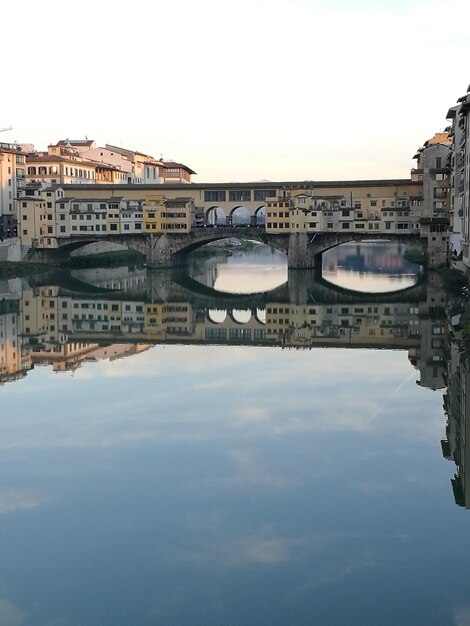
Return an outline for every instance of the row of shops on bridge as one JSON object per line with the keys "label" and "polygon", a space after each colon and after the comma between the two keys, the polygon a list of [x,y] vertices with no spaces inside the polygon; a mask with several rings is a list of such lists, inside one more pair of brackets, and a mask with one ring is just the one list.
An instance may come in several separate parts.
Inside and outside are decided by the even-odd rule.
{"label": "row of shops on bridge", "polygon": [[57,248],[60,240],[79,236],[98,238],[110,235],[143,234],[184,234],[201,227],[248,226],[263,228],[269,234],[352,232],[360,234],[419,234],[429,212],[423,203],[422,182],[409,180],[389,181],[352,181],[348,183],[326,183],[322,185],[283,183],[276,187],[252,190],[212,189],[199,185],[186,185],[184,191],[174,186],[166,188],[126,186],[108,188],[84,186],[46,186],[41,183],[27,185],[20,193],[18,200],[18,234],[24,247]]}

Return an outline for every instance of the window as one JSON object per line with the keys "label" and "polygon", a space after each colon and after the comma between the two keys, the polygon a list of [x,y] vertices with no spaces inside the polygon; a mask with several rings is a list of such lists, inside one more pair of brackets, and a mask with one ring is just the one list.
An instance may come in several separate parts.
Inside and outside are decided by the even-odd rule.
{"label": "window", "polygon": [[210,190],[204,192],[204,201],[207,202],[222,202],[226,200],[226,192],[222,190]]}
{"label": "window", "polygon": [[271,190],[264,189],[262,190],[255,190],[254,193],[254,200],[257,201],[264,201],[268,197],[273,197],[277,196],[275,190],[269,189]]}

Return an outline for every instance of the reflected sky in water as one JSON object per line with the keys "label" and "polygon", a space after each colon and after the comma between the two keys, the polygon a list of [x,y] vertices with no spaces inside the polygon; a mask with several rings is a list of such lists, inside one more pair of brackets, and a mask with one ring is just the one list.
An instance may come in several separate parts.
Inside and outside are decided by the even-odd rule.
{"label": "reflected sky in water", "polygon": [[26,380],[2,389],[0,504],[0,568],[1,610],[20,615],[19,624],[241,624],[270,623],[452,624],[455,612],[465,610],[468,536],[469,519],[452,503],[447,466],[440,460],[439,441],[442,432],[441,397],[417,386],[406,352],[318,349],[309,351],[245,348],[158,346],[127,361],[89,363],[70,376],[37,367]]}
{"label": "reflected sky in water", "polygon": [[203,256],[194,253],[190,258],[189,265],[189,274],[198,281],[221,292],[245,294],[256,293],[273,290],[287,281],[287,259],[285,255],[264,245],[253,242],[252,250],[242,251],[236,244],[223,252],[217,253],[220,248],[214,247],[212,256],[207,254],[208,246],[204,248]]}
{"label": "reflected sky in water", "polygon": [[335,348],[283,349],[279,347],[158,345],[130,358],[85,363],[71,374],[37,366],[25,378],[0,388],[0,625],[5,626],[127,626],[131,624],[177,626],[324,625],[465,625],[470,617],[469,575],[470,521],[467,511],[455,506],[449,482],[450,466],[442,457],[439,443],[445,429],[441,394],[415,384],[419,377],[406,350],[375,350]]}

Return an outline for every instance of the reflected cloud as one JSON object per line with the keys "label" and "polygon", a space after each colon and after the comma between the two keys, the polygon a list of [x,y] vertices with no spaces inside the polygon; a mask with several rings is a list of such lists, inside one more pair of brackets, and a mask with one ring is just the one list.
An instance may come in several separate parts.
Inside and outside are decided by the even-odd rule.
{"label": "reflected cloud", "polygon": [[244,423],[257,423],[269,421],[271,415],[269,410],[266,408],[245,407],[247,408],[241,408],[233,411],[233,415],[237,418]]}
{"label": "reflected cloud", "polygon": [[88,364],[75,372],[74,377],[78,379],[95,379],[100,376],[109,378],[126,377],[152,377],[164,372],[168,372],[170,368],[177,368],[181,371],[193,372],[202,372],[217,365],[217,370],[228,367],[232,368],[242,363],[253,361],[256,357],[249,348],[233,346],[229,348],[214,346],[201,347],[185,346],[172,346],[156,345],[146,352],[136,355],[132,359],[120,360],[104,360],[96,363]]}
{"label": "reflected cloud", "polygon": [[290,557],[290,542],[280,537],[275,537],[267,538],[255,536],[251,536],[242,539],[232,546],[232,563],[244,565],[266,565],[275,564],[287,561]]}
{"label": "reflected cloud", "polygon": [[[32,491],[26,490],[0,489],[0,514],[10,513],[15,511],[33,509],[37,508],[45,504],[45,499],[39,496]],[[0,624],[4,624],[3,623],[0,619]]]}
{"label": "reflected cloud", "polygon": [[253,450],[245,449],[231,451],[230,455],[235,463],[237,472],[236,476],[227,482],[238,482],[260,484],[268,485],[273,487],[280,488],[286,487],[287,479],[281,476],[269,472],[262,468]]}
{"label": "reflected cloud", "polygon": [[465,606],[454,609],[453,623],[457,626],[470,626],[470,606]]}
{"label": "reflected cloud", "polygon": [[0,622],[1,626],[21,626],[25,624],[26,616],[21,610],[7,599],[5,598],[0,598]]}
{"label": "reflected cloud", "polygon": [[365,480],[352,485],[352,488],[364,494],[376,494],[389,493],[394,491],[398,491],[397,485],[390,482],[379,481],[371,479]]}
{"label": "reflected cloud", "polygon": [[337,585],[342,579],[356,575],[359,570],[373,568],[378,564],[375,558],[370,552],[366,551],[356,556],[346,558],[343,563],[334,563],[330,565],[323,571],[317,571],[315,575],[306,583],[292,591],[292,596],[297,597],[305,594],[322,587]]}

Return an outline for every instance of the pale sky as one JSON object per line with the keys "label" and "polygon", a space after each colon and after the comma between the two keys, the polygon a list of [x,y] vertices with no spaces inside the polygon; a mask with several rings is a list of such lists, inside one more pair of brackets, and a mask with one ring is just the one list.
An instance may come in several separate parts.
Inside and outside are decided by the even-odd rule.
{"label": "pale sky", "polygon": [[466,90],[470,80],[470,0],[312,0],[204,0],[154,1],[86,0],[70,5],[59,0],[27,1],[2,5],[1,35],[3,56],[0,127],[13,126],[13,130],[0,133],[0,141],[32,143],[40,150],[60,139],[94,138],[99,145],[110,143],[185,163],[198,173],[193,181],[324,180],[408,177],[415,150],[436,132],[446,128],[446,112]]}

